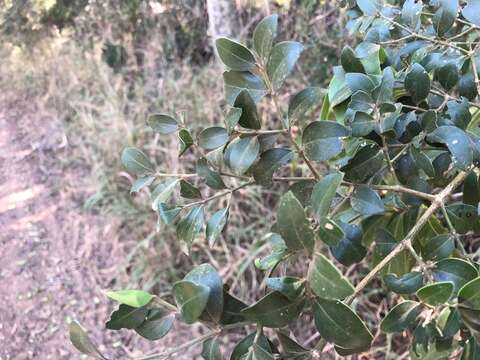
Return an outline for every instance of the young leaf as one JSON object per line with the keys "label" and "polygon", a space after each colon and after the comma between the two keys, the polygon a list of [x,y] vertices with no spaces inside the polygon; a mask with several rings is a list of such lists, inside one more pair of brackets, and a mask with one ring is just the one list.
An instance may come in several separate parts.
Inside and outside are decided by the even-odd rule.
{"label": "young leaf", "polygon": [[289,322],[298,317],[299,314],[303,305],[303,301],[301,298],[294,301],[290,300],[285,296],[278,292],[272,292],[250,306],[242,310],[241,314],[245,316],[245,317],[266,327],[275,328],[280,328],[288,325]]}
{"label": "young leaf", "polygon": [[180,147],[178,156],[181,157],[194,143],[193,139],[188,129],[181,129],[178,134],[179,142]]}
{"label": "young leaf", "polygon": [[150,174],[154,172],[154,165],[150,161],[146,155],[140,150],[136,148],[132,147],[127,147],[122,151],[121,159],[122,163],[128,171],[137,175],[141,176],[146,174]]}
{"label": "young leaf", "polygon": [[69,334],[70,340],[74,347],[82,353],[86,355],[91,356],[97,359],[106,360],[106,359],[99,351],[91,340],[86,333],[79,324],[78,322],[72,321],[69,326]]}
{"label": "young leaf", "polygon": [[438,282],[424,286],[416,292],[417,297],[424,303],[432,306],[436,306],[444,304],[449,300],[453,293],[454,286],[452,282],[448,281],[446,282]]}
{"label": "young leaf", "polygon": [[207,150],[212,150],[224,145],[228,140],[228,133],[226,129],[217,126],[206,128],[202,130],[198,137],[198,142],[201,147]]}
{"label": "young leaf", "polygon": [[242,90],[236,98],[233,106],[237,108],[241,109],[241,115],[238,122],[240,126],[249,129],[257,130],[261,128],[260,118],[258,114],[256,105],[253,99],[247,90]]}
{"label": "young leaf", "polygon": [[272,44],[277,34],[278,20],[278,14],[274,14],[264,18],[257,25],[254,31],[253,36],[253,40],[254,48],[257,53],[262,60],[267,60],[270,54],[272,48]]}
{"label": "young leaf", "polygon": [[223,77],[225,86],[225,92],[226,100],[228,104],[233,105],[238,96],[243,90],[247,91],[250,96],[253,100],[256,103],[261,100],[263,96],[267,93],[266,87],[262,79],[255,75],[250,72],[242,71],[243,72],[233,71],[228,71],[223,73]]}
{"label": "young leaf", "polygon": [[303,45],[297,42],[291,41],[285,41],[277,44],[272,49],[267,66],[267,73],[274,90],[278,90],[282,85],[286,78],[293,69],[303,49]]}
{"label": "young leaf", "polygon": [[197,284],[186,280],[182,280],[174,284],[172,291],[176,302],[180,309],[183,320],[188,324],[194,323],[201,316],[207,305],[210,292],[210,288],[206,286]]}
{"label": "young leaf", "polygon": [[289,102],[288,111],[288,120],[290,125],[293,125],[296,121],[301,119],[305,114],[309,110],[319,105],[321,97],[321,92],[320,88],[314,87],[308,87],[298,93],[291,98]]}
{"label": "young leaf", "polygon": [[313,262],[311,262],[308,272],[308,280],[311,288],[316,295],[326,299],[343,299],[354,293],[354,289],[350,282],[341,273],[323,254],[316,254]]}
{"label": "young leaf", "polygon": [[295,197],[291,191],[289,191],[280,198],[279,205],[277,212],[277,230],[278,232],[284,240],[289,249],[294,250],[306,249],[308,252],[312,252],[314,244],[314,233],[306,216],[303,208],[299,201]]}
{"label": "young leaf", "polygon": [[163,134],[169,134],[174,132],[178,130],[178,124],[176,120],[172,116],[165,114],[150,114],[147,119],[147,123],[156,133]]}
{"label": "young leaf", "polygon": [[120,304],[119,308],[111,314],[110,320],[106,324],[106,328],[112,330],[118,330],[124,328],[129,329],[133,329],[139,326],[143,323],[148,312],[148,309],[144,307],[136,308],[138,307],[132,307],[124,304]]}
{"label": "young leaf", "polygon": [[312,191],[311,200],[311,204],[314,211],[320,219],[321,218],[327,216],[330,209],[331,204],[336,194],[336,192],[341,183],[343,178],[343,174],[339,173],[332,173],[323,177],[320,181],[316,183]]}
{"label": "young leaf", "polygon": [[221,233],[226,224],[228,217],[229,212],[228,208],[224,208],[219,210],[215,212],[207,223],[206,231],[206,235],[209,247],[213,247],[217,238]]}
{"label": "young leaf", "polygon": [[421,305],[417,302],[408,300],[398,304],[393,308],[390,311],[382,321],[380,325],[381,331],[388,333],[401,332],[407,329],[411,329],[417,323],[417,318],[421,311]]}
{"label": "young leaf", "polygon": [[456,258],[449,258],[437,262],[433,272],[434,280],[437,282],[443,282],[450,281],[454,283],[454,293],[457,293],[460,288],[468,282],[478,277],[478,272],[476,268],[468,262],[464,260]]}
{"label": "young leaf", "polygon": [[181,181],[180,179],[180,195],[185,198],[190,199],[197,199],[202,198],[202,196],[199,189],[187,181],[182,179]]}
{"label": "young leaf", "polygon": [[165,336],[169,332],[172,327],[175,320],[175,314],[166,312],[160,309],[150,309],[143,323],[139,326],[135,328],[135,331],[141,336],[151,341],[159,340]]}
{"label": "young leaf", "polygon": [[254,179],[255,179],[256,183],[260,184],[264,186],[270,186],[272,183],[272,177],[275,171],[279,168],[289,163],[293,158],[293,153],[290,149],[284,148],[272,148],[274,149],[269,149],[262,153],[258,162],[254,166],[252,170]]}
{"label": "young leaf", "polygon": [[418,103],[427,98],[429,94],[430,90],[430,79],[427,73],[423,67],[419,64],[415,63],[407,74],[404,82],[406,90],[412,98],[413,102]]}
{"label": "young leaf", "polygon": [[220,58],[224,64],[228,67],[233,70],[240,71],[248,71],[254,69],[256,65],[254,56],[246,47],[239,43],[224,37],[219,37],[215,42],[217,51]]}
{"label": "young leaf", "polygon": [[305,153],[308,159],[315,161],[323,161],[328,160],[340,153],[343,147],[341,138],[347,136],[348,132],[346,128],[340,124],[330,121],[316,121],[309,124],[304,130],[302,138],[302,142]]}
{"label": "young leaf", "polygon": [[176,230],[176,234],[178,239],[184,241],[189,247],[197,235],[201,230],[204,224],[204,211],[203,206],[197,206],[192,208],[189,212],[178,224]]}
{"label": "young leaf", "polygon": [[109,291],[105,292],[105,295],[114,300],[122,304],[129,305],[127,306],[138,308],[142,307],[146,305],[153,299],[153,295],[147,292],[139,290],[120,290],[118,291]]}
{"label": "young leaf", "polygon": [[222,356],[220,350],[219,342],[218,342],[217,338],[212,338],[214,339],[208,339],[203,342],[201,354],[204,360],[222,360]]}
{"label": "young leaf", "polygon": [[383,202],[377,192],[376,192],[367,186],[359,186],[355,191],[352,196],[351,201],[351,205],[354,210],[362,215],[362,216],[367,217],[369,216],[383,213],[385,211]]}
{"label": "young leaf", "polygon": [[313,302],[313,308],[316,327],[320,334],[326,341],[331,342],[340,347],[346,349],[351,349],[360,352],[364,351],[370,347],[373,337],[369,330],[363,322],[353,310],[343,303],[337,300],[329,300],[320,298],[316,298]]}
{"label": "young leaf", "polygon": [[460,290],[458,296],[458,302],[460,306],[465,307],[476,310],[480,310],[480,277],[475,278],[477,279],[472,280],[464,285]]}

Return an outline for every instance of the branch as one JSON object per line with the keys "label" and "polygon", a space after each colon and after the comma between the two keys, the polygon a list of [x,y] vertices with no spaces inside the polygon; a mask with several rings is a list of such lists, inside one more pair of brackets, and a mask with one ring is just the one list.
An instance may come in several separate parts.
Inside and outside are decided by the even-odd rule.
{"label": "branch", "polygon": [[254,182],[255,181],[250,181],[245,183],[244,183],[234,188],[227,190],[228,191],[218,193],[202,200],[184,205],[183,208],[186,208],[199,205],[202,205],[208,202],[213,200],[233,193],[243,188],[253,184]]}

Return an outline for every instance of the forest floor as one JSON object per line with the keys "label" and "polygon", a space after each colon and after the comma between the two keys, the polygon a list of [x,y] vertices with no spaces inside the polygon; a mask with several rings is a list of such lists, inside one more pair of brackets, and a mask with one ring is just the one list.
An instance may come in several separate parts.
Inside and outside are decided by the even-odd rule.
{"label": "forest floor", "polygon": [[[68,322],[75,318],[83,325],[102,351],[111,359],[130,358],[138,355],[132,349],[148,351],[154,348],[129,331],[109,332],[102,326],[108,318],[113,306],[102,294],[102,290],[111,287],[118,274],[119,265],[124,263],[126,251],[118,236],[118,225],[115,221],[84,210],[83,203],[88,195],[94,192],[84,180],[90,168],[81,164],[72,164],[67,161],[70,150],[69,141],[60,120],[26,96],[3,94],[0,101],[0,260],[0,359],[73,359],[81,357],[68,341]],[[172,340],[165,339],[160,346],[167,346]],[[159,345],[155,343],[155,350],[163,350]]]}

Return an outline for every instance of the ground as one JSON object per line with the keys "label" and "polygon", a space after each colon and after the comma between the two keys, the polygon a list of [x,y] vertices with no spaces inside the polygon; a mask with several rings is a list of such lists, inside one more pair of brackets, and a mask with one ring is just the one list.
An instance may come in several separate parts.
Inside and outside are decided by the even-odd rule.
{"label": "ground", "polygon": [[[82,205],[87,195],[93,191],[84,184],[85,172],[89,171],[88,166],[74,166],[67,161],[70,148],[69,139],[56,115],[42,108],[35,102],[25,97],[11,96],[4,93],[0,101],[0,255],[2,262],[0,269],[0,354],[0,360],[11,359],[75,359],[80,357],[68,340],[68,322],[75,318],[86,328],[101,350],[111,358],[130,358],[135,356],[132,349],[148,351],[150,349],[163,350],[158,344],[153,347],[130,332],[108,332],[103,325],[114,305],[102,295],[102,290],[110,287],[125,259],[125,245],[118,239],[116,221],[85,211]],[[160,345],[164,347],[172,341],[167,340]]]}

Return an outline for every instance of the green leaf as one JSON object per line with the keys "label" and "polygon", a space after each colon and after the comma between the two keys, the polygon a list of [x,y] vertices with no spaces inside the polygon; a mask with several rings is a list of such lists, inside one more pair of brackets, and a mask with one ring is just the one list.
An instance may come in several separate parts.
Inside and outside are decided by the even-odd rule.
{"label": "green leaf", "polygon": [[412,294],[416,292],[420,288],[423,286],[423,274],[420,272],[414,271],[402,275],[397,277],[397,274],[386,274],[383,278],[384,282],[388,289],[398,294],[404,295],[405,294]]}
{"label": "green leaf", "polygon": [[311,199],[311,204],[313,209],[315,213],[320,218],[327,216],[331,205],[334,198],[337,190],[341,183],[343,179],[343,174],[339,173],[332,173],[325,176],[319,181],[315,185],[312,192]]}
{"label": "green leaf", "polygon": [[410,154],[415,163],[416,166],[421,169],[430,177],[435,177],[435,170],[429,157],[423,152],[411,146],[410,150]]}
{"label": "green leaf", "polygon": [[358,187],[352,195],[351,201],[351,205],[354,210],[362,215],[362,216],[367,217],[372,215],[381,214],[385,211],[384,205],[378,193],[373,190],[365,185],[363,185]]}
{"label": "green leaf", "polygon": [[105,292],[105,295],[114,300],[122,304],[137,308],[142,307],[146,305],[153,299],[153,295],[147,292],[139,290],[120,290],[118,291],[109,291]]}
{"label": "green leaf", "polygon": [[151,341],[159,340],[168,334],[168,333],[172,327],[175,320],[175,314],[166,312],[160,309],[151,309],[148,313],[143,323],[134,330],[141,336]]}
{"label": "green leaf", "polygon": [[256,104],[267,92],[265,85],[262,79],[255,75],[249,72],[228,71],[223,73],[226,100],[228,104],[233,105],[238,96],[243,90],[247,91]]}
{"label": "green leaf", "polygon": [[253,44],[255,50],[259,56],[263,61],[267,60],[270,54],[272,47],[273,42],[277,34],[278,20],[278,14],[273,14],[262,19],[257,25],[254,31],[253,36]]}
{"label": "green leaf", "polygon": [[355,52],[348,46],[347,46],[342,50],[341,57],[341,63],[344,70],[348,73],[365,73],[365,70],[361,62],[358,58]]}
{"label": "green leaf", "polygon": [[457,203],[446,206],[447,213],[457,233],[464,234],[470,231],[479,232],[480,220],[480,216],[478,212],[477,207],[460,203]]}
{"label": "green leaf", "polygon": [[437,282],[441,282],[450,281],[454,283],[454,292],[457,293],[460,288],[468,282],[479,276],[476,268],[468,262],[464,260],[456,258],[449,258],[437,262],[433,272],[434,280]]}
{"label": "green leaf", "polygon": [[135,180],[135,181],[132,186],[130,191],[131,193],[135,193],[141,191],[142,189],[151,185],[155,179],[155,176],[150,175],[146,175]]}
{"label": "green leaf", "polygon": [[209,264],[205,263],[196,267],[187,274],[183,279],[209,288],[209,295],[207,304],[204,312],[201,317],[202,320],[218,323],[221,318],[223,310],[223,292],[222,281],[216,269]]}
{"label": "green leaf", "polygon": [[398,304],[390,310],[390,311],[386,316],[381,322],[380,327],[381,331],[388,333],[401,332],[405,330],[413,328],[417,322],[417,318],[421,311],[421,305],[417,302],[408,300]]}
{"label": "green leaf", "polygon": [[315,325],[320,334],[327,342],[331,342],[340,347],[346,349],[354,349],[360,352],[367,350],[370,347],[373,337],[369,330],[363,322],[353,310],[343,303],[337,300],[329,300],[320,298],[316,298],[313,302],[313,308],[315,320]]}
{"label": "green leaf", "polygon": [[314,244],[314,234],[303,208],[298,200],[290,190],[280,198],[277,213],[277,230],[278,232],[284,240],[289,249],[294,250],[306,249],[310,253],[312,252]]}
{"label": "green leaf", "polygon": [[306,281],[296,277],[292,277],[286,276],[284,277],[277,277],[267,278],[265,281],[266,286],[270,289],[279,292],[287,297],[292,300],[293,300],[297,297],[303,293],[304,287],[304,282]]}
{"label": "green leaf", "polygon": [[169,224],[173,222],[173,221],[180,212],[182,209],[181,207],[177,207],[175,206],[171,207],[164,203],[158,203],[158,206],[157,211],[159,215],[159,217],[163,223],[168,225]]}
{"label": "green leaf", "polygon": [[[248,353],[254,342],[256,336],[256,332],[250,334],[244,338],[237,344],[233,350],[231,355],[230,360],[243,360],[245,359],[244,355]],[[271,351],[271,346],[269,341],[263,333],[257,338],[256,344],[269,352]]]}
{"label": "green leaf", "polygon": [[477,97],[478,93],[478,90],[475,84],[475,79],[473,73],[468,73],[464,74],[460,77],[458,85],[459,95],[465,97],[469,100],[473,100]]}
{"label": "green leaf", "polygon": [[180,310],[183,319],[187,324],[191,324],[199,319],[206,307],[208,301],[210,290],[207,286],[199,285],[187,280],[181,280],[183,281],[176,282],[173,287],[173,294],[176,302]]}
{"label": "green leaf", "polygon": [[160,203],[166,203],[171,196],[176,187],[180,180],[176,178],[168,178],[156,186],[152,192],[151,196],[152,200],[152,208],[155,212],[157,210]]}
{"label": "green leaf", "polygon": [[316,87],[308,87],[298,93],[290,98],[288,109],[288,116],[289,124],[291,125],[302,118],[306,112],[319,105],[322,93],[320,88]]}
{"label": "green leaf", "polygon": [[150,161],[146,155],[140,150],[136,148],[132,147],[128,147],[123,150],[121,157],[122,163],[128,171],[137,175],[141,176],[147,174],[155,173],[154,166]]}
{"label": "green leaf", "polygon": [[436,73],[438,80],[444,89],[448,91],[454,87],[457,83],[459,79],[459,73],[456,64],[452,62],[448,62],[438,69]]}
{"label": "green leaf", "polygon": [[480,311],[472,309],[459,306],[458,308],[463,325],[469,329],[472,334],[478,339],[478,338],[480,334],[480,321],[479,323],[480,315]]}
{"label": "green leaf", "polygon": [[219,210],[215,212],[207,223],[206,231],[206,235],[209,246],[213,247],[217,238],[221,233],[226,224],[228,218],[229,210],[228,208],[224,208]]}
{"label": "green leaf", "polygon": [[209,168],[207,160],[203,157],[198,160],[196,167],[196,171],[198,175],[206,180],[206,184],[211,188],[217,190],[225,189],[226,187],[221,177],[218,173],[214,171]]}
{"label": "green leaf", "polygon": [[442,36],[450,30],[456,20],[458,8],[458,0],[437,0],[440,5],[439,9],[434,13],[433,22],[434,28],[438,35]]}
{"label": "green leaf", "polygon": [[178,134],[179,142],[180,147],[178,156],[181,157],[194,143],[191,133],[187,129],[181,128]]}
{"label": "green leaf", "polygon": [[272,148],[274,149],[269,149],[262,153],[258,162],[254,166],[252,170],[255,181],[257,183],[264,186],[270,186],[272,183],[272,177],[275,171],[279,168],[289,163],[293,158],[293,153],[290,149],[286,148]]}
{"label": "green leaf", "polygon": [[381,10],[382,6],[381,0],[356,0],[357,4],[360,9],[365,15],[370,16],[374,16]]}
{"label": "green leaf", "polygon": [[267,66],[267,73],[274,90],[278,90],[282,85],[286,78],[293,69],[303,49],[303,45],[297,42],[291,41],[285,41],[277,44],[272,49]]}
{"label": "green leaf", "polygon": [[106,328],[112,330],[119,330],[123,328],[129,329],[133,329],[137,327],[143,323],[148,312],[148,309],[144,307],[132,307],[124,304],[120,304],[119,308],[111,314],[110,320],[106,324]]}
{"label": "green leaf", "polygon": [[369,76],[361,73],[348,73],[344,75],[347,84],[350,89],[352,94],[354,94],[359,91],[361,91],[368,94],[372,93],[376,86],[375,84]]}
{"label": "green leaf", "polygon": [[97,359],[106,360],[106,359],[99,351],[91,340],[86,333],[79,324],[78,322],[72,321],[69,326],[69,334],[70,340],[74,347],[82,353],[86,355],[91,356]]}
{"label": "green leaf", "polygon": [[280,235],[271,232],[268,236],[269,237],[268,241],[270,242],[271,246],[271,253],[262,258],[255,259],[255,266],[259,269],[264,271],[270,269],[274,267],[282,260],[287,256],[287,248],[284,241]]}
{"label": "green leaf", "polygon": [[473,152],[469,138],[465,132],[457,127],[453,126],[440,126],[431,133],[427,138],[428,141],[442,143],[446,145],[452,155],[452,160],[455,166],[461,169],[466,169],[473,163]]}
{"label": "green leaf", "polygon": [[225,123],[227,130],[228,134],[231,134],[234,129],[237,125],[240,119],[242,113],[242,109],[234,107],[233,107],[231,108],[230,108],[225,117]]}
{"label": "green leaf", "polygon": [[215,149],[222,146],[227,143],[228,139],[228,133],[226,129],[222,127],[215,126],[213,127],[206,128],[202,130],[198,137],[199,146],[207,150]]}
{"label": "green leaf", "polygon": [[464,285],[460,290],[458,296],[458,302],[460,306],[465,307],[476,310],[480,310],[480,277],[476,277],[478,278],[472,280]]}
{"label": "green leaf", "polygon": [[424,286],[416,292],[416,295],[422,302],[432,306],[436,306],[444,304],[449,300],[453,293],[454,285],[452,282],[448,281],[446,282],[438,282]]}
{"label": "green leaf", "polygon": [[334,75],[329,85],[328,92],[328,99],[330,103],[331,108],[333,108],[340,104],[349,98],[353,94],[346,82],[344,70],[340,67],[335,67],[333,71],[334,71]]}
{"label": "green leaf", "polygon": [[432,260],[437,261],[449,257],[455,248],[454,239],[450,235],[446,234],[441,234],[443,235],[438,235],[432,238],[426,243],[422,249],[422,255],[425,260]]}
{"label": "green leaf", "polygon": [[273,292],[268,294],[257,302],[246,308],[241,312],[246,318],[258,323],[265,327],[276,328],[280,328],[288,325],[289,322],[297,318],[303,306],[303,301],[301,298],[294,301],[290,300],[285,296],[278,292]]}
{"label": "green leaf", "polygon": [[257,130],[261,128],[260,118],[257,111],[256,105],[253,99],[247,90],[242,90],[236,98],[234,103],[234,107],[241,109],[242,112],[238,124],[245,128]]}
{"label": "green leaf", "polygon": [[257,137],[253,136],[249,137],[246,137],[232,141],[227,147],[224,157],[226,162],[235,174],[239,175],[243,175],[253,164],[257,158],[260,149],[260,145]]}
{"label": "green leaf", "polygon": [[169,115],[165,114],[150,114],[147,119],[147,124],[152,128],[154,132],[161,134],[169,134],[174,132],[178,130],[178,123],[176,119]]}
{"label": "green leaf", "polygon": [[218,54],[223,63],[228,67],[233,70],[240,71],[248,71],[254,69],[256,66],[254,55],[246,47],[241,44],[237,42],[224,37],[219,37],[221,38],[217,38],[215,43]]}
{"label": "green leaf", "polygon": [[326,244],[333,247],[339,244],[340,241],[345,238],[345,234],[341,226],[334,221],[330,219],[326,218],[320,218],[320,225],[317,230],[317,234],[318,238]]}
{"label": "green leaf", "polygon": [[305,153],[308,159],[315,161],[323,161],[328,160],[339,154],[342,151],[343,145],[341,138],[347,136],[348,132],[346,128],[340,124],[330,121],[314,121],[307,126],[304,130],[302,138],[302,142]]}
{"label": "green leaf", "polygon": [[184,241],[189,247],[193,241],[202,228],[204,223],[204,211],[203,206],[197,206],[192,208],[189,212],[178,224],[176,230],[176,234],[178,239]]}
{"label": "green leaf", "polygon": [[212,338],[214,339],[208,339],[203,342],[201,354],[204,360],[222,360],[222,356],[220,350],[219,342],[218,342],[217,338]]}
{"label": "green leaf", "polygon": [[305,348],[292,339],[286,334],[285,334],[281,331],[277,331],[277,336],[282,348],[286,355],[297,357],[302,355],[306,355],[309,351]]}
{"label": "green leaf", "polygon": [[345,234],[345,236],[338,244],[331,248],[332,253],[335,258],[341,263],[346,266],[349,266],[362,260],[365,256],[367,251],[366,250],[362,243],[362,231],[356,224],[351,224],[339,223]]}
{"label": "green leaf", "polygon": [[404,82],[405,88],[408,93],[411,97],[413,102],[418,103],[427,98],[429,94],[430,90],[430,79],[427,73],[423,67],[420,64],[416,63],[412,65],[411,70],[407,74]]}
{"label": "green leaf", "polygon": [[244,317],[241,313],[242,310],[248,306],[244,302],[240,300],[228,293],[224,287],[223,297],[224,299],[224,303],[222,315],[220,320],[220,324],[223,325],[233,324],[246,321]]}
{"label": "green leaf", "polygon": [[363,147],[348,161],[347,165],[343,166],[340,170],[345,173],[345,180],[360,183],[374,175],[381,169],[384,163],[384,157],[378,146],[374,145],[368,145]]}
{"label": "green leaf", "polygon": [[202,196],[199,189],[187,181],[182,179],[181,181],[180,179],[180,195],[185,198],[190,199],[197,199],[202,198]]}
{"label": "green leaf", "polygon": [[353,287],[346,277],[344,277],[341,273],[324,255],[317,253],[315,256],[314,261],[310,263],[308,274],[308,281],[313,291],[316,295],[326,299],[343,299],[355,292]]}
{"label": "green leaf", "polygon": [[470,22],[478,26],[480,26],[480,3],[476,0],[468,0],[466,5],[462,10],[462,15]]}
{"label": "green leaf", "polygon": [[472,337],[466,341],[463,347],[463,349],[462,356],[460,360],[478,360],[480,356],[480,343],[476,341],[477,340],[473,337]]}
{"label": "green leaf", "polygon": [[420,19],[421,13],[423,6],[422,2],[418,2],[415,0],[408,0],[403,3],[401,18],[404,24],[405,24],[414,30],[418,30],[417,29],[420,23]]}
{"label": "green leaf", "polygon": [[250,358],[247,357],[247,360],[273,360],[275,359],[273,355],[271,353],[264,349],[260,346],[254,343],[252,346],[252,357]]}
{"label": "green leaf", "polygon": [[480,201],[480,183],[476,174],[473,170],[467,177],[464,182],[463,187],[463,203],[477,207]]}

